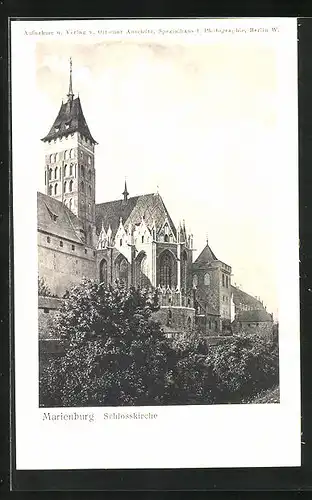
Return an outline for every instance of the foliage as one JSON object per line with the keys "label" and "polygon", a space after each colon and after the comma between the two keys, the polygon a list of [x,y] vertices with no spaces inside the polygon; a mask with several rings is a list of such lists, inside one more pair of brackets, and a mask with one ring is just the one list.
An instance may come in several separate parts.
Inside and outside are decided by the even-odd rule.
{"label": "foliage", "polygon": [[60,338],[64,353],[62,357],[51,359],[41,374],[41,404],[53,406],[57,403],[61,406],[131,405],[136,404],[143,405],[160,404],[163,400],[166,381],[169,354],[171,350],[169,342],[165,337],[159,325],[151,319],[151,314],[158,308],[156,296],[151,297],[145,292],[133,288],[127,289],[120,285],[114,288],[105,286],[86,279],[81,285],[73,288],[59,313],[55,326],[55,337]]}
{"label": "foliage", "polygon": [[51,297],[52,295],[52,294],[49,287],[44,279],[45,278],[40,278],[38,275],[38,295],[41,296],[46,296]]}
{"label": "foliage", "polygon": [[253,334],[228,337],[220,344],[212,347],[209,351],[206,361],[208,365],[212,368],[217,380],[217,385],[220,392],[219,397],[219,402],[238,402],[247,397],[254,395],[258,392],[278,384],[279,377],[278,364],[278,347],[276,344],[262,336]]}
{"label": "foliage", "polygon": [[45,406],[111,406],[136,405],[237,403],[251,401],[257,393],[278,385],[278,348],[275,343],[256,335],[224,336],[221,343],[213,346],[207,345],[207,339],[195,331],[189,331],[172,339],[166,338],[160,325],[152,319],[152,313],[158,309],[157,294],[150,296],[148,292],[133,288],[127,289],[120,284],[113,288],[88,280],[71,289],[55,323],[53,338],[59,338],[64,352],[64,356],[51,358],[42,364],[40,378],[40,405]]}

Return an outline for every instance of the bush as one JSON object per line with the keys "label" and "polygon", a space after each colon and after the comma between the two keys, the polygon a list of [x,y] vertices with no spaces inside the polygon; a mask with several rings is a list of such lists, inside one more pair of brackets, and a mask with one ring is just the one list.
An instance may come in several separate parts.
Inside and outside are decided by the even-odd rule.
{"label": "bush", "polygon": [[278,384],[279,377],[278,346],[271,341],[258,335],[243,335],[226,338],[221,344],[211,347],[205,363],[210,366],[217,380],[218,394],[219,402],[239,402],[258,393],[258,392],[272,387]]}
{"label": "bush", "polygon": [[120,285],[114,288],[86,280],[79,286],[73,288],[59,313],[55,326],[54,337],[59,338],[64,351],[64,356],[49,360],[41,371],[40,404],[44,406],[88,406],[107,405],[111,406],[134,405],[154,405],[161,404],[164,398],[171,347],[159,325],[151,319],[152,312],[158,308],[156,296],[151,297],[145,292],[133,288],[127,289]]}
{"label": "bush", "polygon": [[41,363],[40,376],[40,406],[109,406],[138,405],[143,406],[189,404],[238,403],[250,401],[260,392],[278,385],[278,348],[275,343],[256,335],[226,336],[219,345],[207,346],[206,340],[196,332],[188,332],[174,339],[167,339],[158,323],[152,320],[152,312],[158,309],[157,295],[151,296],[146,292],[132,288],[126,289],[120,284],[113,288],[88,280],[70,290],[55,323],[53,338],[59,338],[64,354]]}

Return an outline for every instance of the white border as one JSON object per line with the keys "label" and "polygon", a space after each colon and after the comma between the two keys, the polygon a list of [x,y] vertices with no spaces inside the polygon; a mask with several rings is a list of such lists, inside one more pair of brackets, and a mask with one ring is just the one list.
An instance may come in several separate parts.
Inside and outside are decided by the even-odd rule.
{"label": "white border", "polygon": [[[186,20],[52,21],[12,21],[11,26],[12,70],[12,98],[14,233],[15,313],[16,459],[17,469],[60,469],[222,467],[252,467],[299,466],[301,462],[300,449],[299,283],[298,254],[298,153],[297,128],[297,19],[274,19]],[[246,43],[246,37],[261,38],[263,43],[276,44],[280,93],[279,133],[276,139],[279,143],[277,164],[282,165],[283,176],[276,198],[280,210],[275,224],[280,237],[278,280],[279,288],[281,401],[280,405],[233,405],[148,408],[159,415],[156,420],[104,421],[103,416],[107,409],[92,409],[96,418],[96,422],[48,422],[42,420],[43,410],[38,409],[37,275],[37,219],[36,174],[38,166],[32,164],[32,139],[35,132],[34,102],[27,98],[35,92],[35,69],[34,48],[37,36],[24,36],[24,30],[55,30],[65,26],[69,28],[98,30],[110,27],[138,29],[201,28],[205,26],[232,29],[229,33],[211,32],[207,34],[207,42],[224,37],[241,37],[242,43]],[[279,34],[259,32],[251,34],[247,30],[251,27],[266,27],[279,26]],[[186,34],[166,34],[167,40]],[[188,35],[188,42],[196,41],[196,35]],[[124,408],[117,411],[128,413],[130,409]],[[236,27],[243,31],[234,33]]]}

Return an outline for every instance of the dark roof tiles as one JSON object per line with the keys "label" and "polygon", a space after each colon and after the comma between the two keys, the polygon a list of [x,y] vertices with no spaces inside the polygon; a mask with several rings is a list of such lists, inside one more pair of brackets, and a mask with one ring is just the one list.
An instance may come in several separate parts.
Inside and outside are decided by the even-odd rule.
{"label": "dark roof tiles", "polygon": [[261,309],[259,310],[242,311],[237,315],[237,320],[240,322],[258,322],[256,323],[265,322],[272,322],[273,320],[272,315],[268,313],[265,309]]}
{"label": "dark roof tiles", "polygon": [[96,229],[99,234],[103,223],[104,228],[107,232],[109,225],[111,228],[113,237],[115,236],[120,223],[120,217],[126,230],[130,224],[134,226],[140,224],[143,217],[147,226],[151,229],[154,223],[158,232],[167,218],[175,236],[176,234],[176,229],[172,220],[164,204],[162,199],[158,193],[149,194],[127,198],[127,201],[121,200],[117,200],[96,205]]}
{"label": "dark roof tiles", "polygon": [[62,103],[58,114],[56,119],[53,124],[49,132],[41,141],[46,141],[53,140],[62,136],[68,135],[72,133],[79,132],[83,136],[87,138],[94,144],[96,144],[96,142],[92,136],[89,129],[84,116],[81,105],[80,98],[78,97],[72,100],[70,98],[66,103]]}
{"label": "dark roof tiles", "polygon": [[83,228],[81,223],[77,217],[66,207],[59,201],[45,194],[38,192],[37,195],[37,214],[38,212],[37,222],[38,230],[51,234],[61,238],[67,239],[74,242],[83,244],[83,240],[80,235],[80,232]]}
{"label": "dark roof tiles", "polygon": [[206,264],[211,262],[212,261],[216,261],[218,260],[208,244],[207,242],[207,244],[202,251],[195,261],[194,263],[197,264]]}

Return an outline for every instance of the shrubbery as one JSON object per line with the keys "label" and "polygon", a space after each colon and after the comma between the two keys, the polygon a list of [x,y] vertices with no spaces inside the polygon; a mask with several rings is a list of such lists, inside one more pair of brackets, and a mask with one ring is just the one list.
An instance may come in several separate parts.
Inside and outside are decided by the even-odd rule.
{"label": "shrubbery", "polygon": [[82,285],[72,288],[55,324],[54,337],[59,337],[64,351],[64,356],[52,358],[42,365],[40,376],[40,405],[45,406],[96,406],[202,404],[240,402],[262,390],[269,388],[278,383],[278,351],[274,344],[260,337],[227,337],[221,344],[208,347],[206,341],[195,332],[190,332],[173,340],[166,338],[159,324],[152,320],[152,312],[158,309],[157,294],[151,297],[145,292],[120,286],[112,288],[86,280]]}

